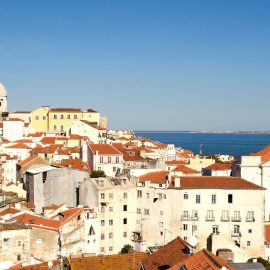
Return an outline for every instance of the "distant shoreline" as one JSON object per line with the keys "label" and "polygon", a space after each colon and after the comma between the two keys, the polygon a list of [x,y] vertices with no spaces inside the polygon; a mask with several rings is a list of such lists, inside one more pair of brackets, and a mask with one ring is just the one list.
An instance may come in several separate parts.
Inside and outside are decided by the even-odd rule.
{"label": "distant shoreline", "polygon": [[270,134],[270,131],[173,131],[155,130],[135,130],[132,132],[137,133],[183,133],[208,134],[252,134]]}

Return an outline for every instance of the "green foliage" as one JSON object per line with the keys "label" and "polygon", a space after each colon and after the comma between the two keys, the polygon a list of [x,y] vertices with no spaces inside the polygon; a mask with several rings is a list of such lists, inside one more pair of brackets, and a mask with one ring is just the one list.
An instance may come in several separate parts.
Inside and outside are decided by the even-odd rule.
{"label": "green foliage", "polygon": [[104,171],[100,170],[98,171],[92,171],[90,175],[91,178],[93,178],[106,177],[106,175]]}
{"label": "green foliage", "polygon": [[128,253],[130,253],[134,251],[132,246],[128,244],[124,245],[125,246],[121,249],[121,253],[123,254]]}

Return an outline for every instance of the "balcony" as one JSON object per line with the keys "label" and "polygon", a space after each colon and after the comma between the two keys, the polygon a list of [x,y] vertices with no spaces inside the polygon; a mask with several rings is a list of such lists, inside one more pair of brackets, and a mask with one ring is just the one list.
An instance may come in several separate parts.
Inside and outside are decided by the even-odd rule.
{"label": "balcony", "polygon": [[232,218],[231,216],[231,221],[234,222],[241,222],[241,217],[239,216],[233,216]]}
{"label": "balcony", "polygon": [[213,216],[206,216],[205,220],[208,221],[215,221],[215,217]]}
{"label": "balcony", "polygon": [[199,216],[192,216],[191,219],[193,221],[198,221],[199,220]]}
{"label": "balcony", "polygon": [[252,217],[249,216],[247,217],[246,218],[246,222],[255,222],[255,217],[250,216]]}
{"label": "balcony", "polygon": [[221,216],[221,221],[226,222],[230,221],[230,220],[229,216]]}
{"label": "balcony", "polygon": [[188,215],[181,215],[181,221],[190,221],[190,216]]}
{"label": "balcony", "polygon": [[236,232],[232,231],[231,233],[231,237],[241,237],[241,233],[240,232]]}

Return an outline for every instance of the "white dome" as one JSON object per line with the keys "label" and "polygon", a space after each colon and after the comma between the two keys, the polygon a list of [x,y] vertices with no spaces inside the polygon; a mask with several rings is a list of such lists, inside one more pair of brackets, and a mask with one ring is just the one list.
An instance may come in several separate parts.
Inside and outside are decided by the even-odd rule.
{"label": "white dome", "polygon": [[0,96],[4,97],[2,96],[6,97],[7,96],[7,92],[4,86],[3,87],[3,83],[2,85],[0,81]]}

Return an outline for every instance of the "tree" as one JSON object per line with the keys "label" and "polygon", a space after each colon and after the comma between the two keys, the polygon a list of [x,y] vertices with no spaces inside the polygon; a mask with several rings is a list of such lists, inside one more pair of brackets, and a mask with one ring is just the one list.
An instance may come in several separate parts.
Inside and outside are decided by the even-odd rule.
{"label": "tree", "polygon": [[[262,258],[263,257],[258,257],[257,260],[257,262],[262,264],[265,268],[266,270],[270,270],[270,265],[269,261]],[[253,262],[253,258],[252,258],[247,261],[249,262]]]}
{"label": "tree", "polygon": [[132,246],[128,244],[124,245],[125,246],[121,249],[121,253],[123,254],[128,253],[130,253],[134,251]]}
{"label": "tree", "polygon": [[93,178],[106,177],[106,175],[104,171],[103,170],[99,170],[97,171],[92,171],[90,175],[91,178]]}

